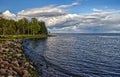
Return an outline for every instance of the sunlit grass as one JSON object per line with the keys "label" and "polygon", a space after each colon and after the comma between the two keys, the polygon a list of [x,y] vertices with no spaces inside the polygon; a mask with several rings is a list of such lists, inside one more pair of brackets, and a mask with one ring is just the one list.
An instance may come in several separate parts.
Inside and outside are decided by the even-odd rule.
{"label": "sunlit grass", "polygon": [[17,39],[21,39],[34,38],[45,38],[49,36],[50,36],[52,35],[40,34],[38,35],[0,35],[0,40],[10,40]]}

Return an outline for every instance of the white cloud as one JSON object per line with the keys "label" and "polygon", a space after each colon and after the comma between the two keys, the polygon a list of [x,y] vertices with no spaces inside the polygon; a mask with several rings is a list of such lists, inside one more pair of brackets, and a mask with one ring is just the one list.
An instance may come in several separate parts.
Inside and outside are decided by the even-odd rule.
{"label": "white cloud", "polygon": [[81,33],[86,32],[84,33],[89,32],[120,32],[120,10],[102,10],[94,8],[91,10],[94,12],[87,14],[73,14],[66,12],[66,9],[69,7],[79,5],[77,4],[79,3],[75,2],[73,3],[72,3],[68,5],[64,5],[56,6],[52,5],[44,7],[39,8],[35,8],[26,10],[21,10],[23,11],[18,12],[17,17],[18,19],[21,18],[25,17],[28,18],[36,17],[38,20],[42,20],[45,21],[48,28],[51,32],[83,32]]}
{"label": "white cloud", "polygon": [[101,12],[103,10],[99,10],[95,8],[91,9],[95,12]]}
{"label": "white cloud", "polygon": [[[120,11],[118,10],[100,10],[95,8],[91,9],[93,10],[93,13],[87,14],[81,14],[83,15],[76,14],[72,14],[68,13],[64,10],[62,9],[64,8],[71,7],[69,6],[77,5],[77,3],[73,3],[69,5],[68,5],[54,6],[45,7],[32,9],[19,12],[18,15],[23,15],[28,16],[30,15],[31,17],[35,17],[39,20],[42,20],[46,22],[46,24],[50,31],[55,32],[53,31],[62,32],[120,32]],[[36,15],[38,16],[35,16]]]}
{"label": "white cloud", "polygon": [[78,2],[73,2],[75,3],[72,3],[68,5],[64,5],[56,6],[52,5],[43,7],[41,8],[36,8],[25,10],[21,10],[23,11],[18,12],[18,16],[25,16],[32,17],[30,16],[37,17],[41,17],[39,16],[48,17],[55,16],[59,16],[67,14],[68,13],[64,10],[63,9],[70,7],[75,6],[79,4]]}
{"label": "white cloud", "polygon": [[66,14],[66,12],[61,9],[57,8],[54,6],[46,6],[48,7],[36,8],[27,10],[23,10],[18,13],[18,16],[27,16],[31,17],[30,16],[37,17],[40,16],[38,17],[42,16],[46,16],[44,17],[49,16],[47,17],[53,16],[57,16]]}
{"label": "white cloud", "polygon": [[[78,15],[74,16],[71,18],[64,18],[67,20],[61,23],[56,24],[54,27],[57,29],[59,29],[59,32],[61,29],[61,31],[65,30],[66,31],[81,32],[120,32],[120,15],[119,10],[112,10],[114,11],[110,10],[112,11],[106,10],[107,11],[101,10],[99,10],[95,9],[98,11],[93,11],[93,13],[89,14]],[[72,13],[71,15],[73,15]]]}
{"label": "white cloud", "polygon": [[72,6],[75,6],[79,4],[78,2],[74,2],[73,4],[72,2]]}
{"label": "white cloud", "polygon": [[56,8],[65,8],[73,6],[76,6],[80,3],[76,2],[74,2],[68,5],[61,5]]}
{"label": "white cloud", "polygon": [[72,3],[67,5],[63,5],[57,6],[52,5],[39,8],[35,8],[26,10],[21,10],[23,11],[18,12],[18,19],[20,19],[24,17],[29,18],[35,17],[39,20],[47,21],[46,22],[47,26],[53,26],[59,23],[64,22],[68,19],[70,19],[74,17],[75,16],[77,16],[77,14],[71,14],[67,13],[64,9],[70,7],[75,6],[79,4],[78,2],[74,2]]}
{"label": "white cloud", "polygon": [[6,10],[6,11],[2,13],[2,15],[3,17],[8,19],[12,19],[16,20],[16,15],[12,13],[8,10]]}

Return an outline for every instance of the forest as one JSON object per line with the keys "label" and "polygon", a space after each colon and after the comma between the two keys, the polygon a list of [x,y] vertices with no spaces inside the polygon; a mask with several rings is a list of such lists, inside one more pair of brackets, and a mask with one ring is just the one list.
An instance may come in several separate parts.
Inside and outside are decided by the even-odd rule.
{"label": "forest", "polygon": [[39,21],[35,18],[31,18],[31,20],[26,19],[28,18],[23,18],[17,21],[10,19],[11,20],[7,19],[6,19],[2,17],[0,17],[0,35],[34,35],[43,34],[47,35],[48,33],[47,29],[45,25],[45,22],[43,21]]}

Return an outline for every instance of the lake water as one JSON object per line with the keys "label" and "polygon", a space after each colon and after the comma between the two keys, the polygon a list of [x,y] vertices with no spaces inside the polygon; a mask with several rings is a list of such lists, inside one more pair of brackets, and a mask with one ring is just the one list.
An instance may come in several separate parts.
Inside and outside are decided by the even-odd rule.
{"label": "lake water", "polygon": [[35,40],[28,40],[24,41],[23,46],[25,52],[30,58],[32,60],[38,71],[42,73],[42,77],[120,77],[120,35],[108,34],[99,34],[101,35],[93,34],[57,34],[57,36],[53,37],[48,37],[47,39]]}

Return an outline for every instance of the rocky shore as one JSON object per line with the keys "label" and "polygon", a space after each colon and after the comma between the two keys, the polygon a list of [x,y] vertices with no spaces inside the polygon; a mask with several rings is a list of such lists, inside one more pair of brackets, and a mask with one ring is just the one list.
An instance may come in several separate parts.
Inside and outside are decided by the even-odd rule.
{"label": "rocky shore", "polygon": [[20,40],[8,40],[10,41],[6,40],[8,41],[0,41],[0,77],[40,77],[30,61],[25,55],[23,51],[22,50],[22,43],[21,45],[22,41]]}

